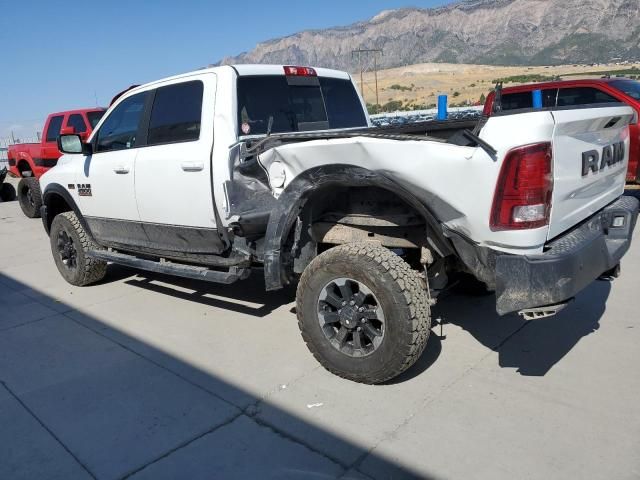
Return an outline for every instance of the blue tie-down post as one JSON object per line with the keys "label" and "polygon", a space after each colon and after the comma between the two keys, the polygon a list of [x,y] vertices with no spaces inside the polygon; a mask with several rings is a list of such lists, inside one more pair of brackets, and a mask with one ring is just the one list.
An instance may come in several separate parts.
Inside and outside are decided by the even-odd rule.
{"label": "blue tie-down post", "polygon": [[542,96],[542,91],[540,90],[535,90],[532,92],[533,98],[533,108],[536,109],[542,109],[543,105]]}
{"label": "blue tie-down post", "polygon": [[447,106],[447,102],[448,98],[447,95],[439,95],[438,98],[438,103],[437,120],[446,120],[448,117]]}

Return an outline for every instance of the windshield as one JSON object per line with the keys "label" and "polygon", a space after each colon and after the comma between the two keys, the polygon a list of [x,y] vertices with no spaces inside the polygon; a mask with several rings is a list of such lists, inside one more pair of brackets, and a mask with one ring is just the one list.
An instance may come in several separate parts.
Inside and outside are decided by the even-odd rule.
{"label": "windshield", "polygon": [[316,81],[302,82],[293,82],[283,75],[273,75],[269,76],[242,76],[238,78],[238,126],[240,135],[267,134],[269,119],[273,117],[271,133],[279,133],[359,127],[367,127],[367,122],[361,102],[351,81],[333,78],[320,78]]}
{"label": "windshield", "polygon": [[632,80],[615,80],[610,82],[610,84],[627,95],[637,100],[640,100],[640,82]]}
{"label": "windshield", "polygon": [[97,125],[99,121],[102,117],[104,115],[105,111],[93,111],[91,112],[87,112],[87,117],[91,126],[92,130]]}

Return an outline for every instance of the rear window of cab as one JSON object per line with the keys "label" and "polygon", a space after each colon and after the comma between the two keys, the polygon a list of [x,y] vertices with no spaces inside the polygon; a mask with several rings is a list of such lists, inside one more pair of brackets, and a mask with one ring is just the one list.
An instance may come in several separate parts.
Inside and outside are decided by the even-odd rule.
{"label": "rear window of cab", "polygon": [[240,76],[237,81],[238,103],[238,131],[240,136],[247,135],[266,134],[271,121],[271,133],[283,133],[346,128],[367,127],[367,122],[360,99],[351,80],[323,77],[306,82],[290,82],[285,75],[261,75],[259,76]]}

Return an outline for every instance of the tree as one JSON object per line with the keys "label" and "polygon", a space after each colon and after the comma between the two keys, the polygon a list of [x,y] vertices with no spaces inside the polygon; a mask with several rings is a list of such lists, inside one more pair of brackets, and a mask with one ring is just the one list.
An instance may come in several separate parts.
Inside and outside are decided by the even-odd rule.
{"label": "tree", "polygon": [[381,105],[377,104],[367,104],[367,109],[369,114],[371,115],[381,113],[382,109]]}

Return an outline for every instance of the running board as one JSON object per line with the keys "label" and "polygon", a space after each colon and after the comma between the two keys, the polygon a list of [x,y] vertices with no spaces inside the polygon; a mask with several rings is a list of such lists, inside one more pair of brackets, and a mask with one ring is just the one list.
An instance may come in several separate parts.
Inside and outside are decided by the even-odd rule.
{"label": "running board", "polygon": [[135,256],[104,250],[89,250],[87,255],[92,258],[134,268],[152,272],[206,281],[223,284],[230,284],[247,278],[250,272],[250,268],[244,268],[232,267],[227,271],[217,271],[202,267],[164,261],[158,261],[143,259]]}

